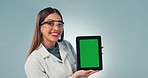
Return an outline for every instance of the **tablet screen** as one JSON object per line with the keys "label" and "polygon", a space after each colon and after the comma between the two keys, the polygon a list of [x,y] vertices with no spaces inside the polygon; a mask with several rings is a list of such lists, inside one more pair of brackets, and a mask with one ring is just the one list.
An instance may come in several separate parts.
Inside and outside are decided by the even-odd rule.
{"label": "tablet screen", "polygon": [[101,43],[101,37],[99,36],[80,36],[76,38],[77,52],[77,56],[78,54],[77,59],[77,63],[78,61],[77,68],[78,70],[82,69],[86,69],[87,71],[87,69],[102,70],[102,58]]}

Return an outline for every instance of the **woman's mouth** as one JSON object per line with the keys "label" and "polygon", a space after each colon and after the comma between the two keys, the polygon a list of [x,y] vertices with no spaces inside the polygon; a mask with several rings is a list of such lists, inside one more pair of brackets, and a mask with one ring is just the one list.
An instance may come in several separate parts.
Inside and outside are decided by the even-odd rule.
{"label": "woman's mouth", "polygon": [[58,36],[60,34],[57,32],[51,32],[50,34],[53,36]]}

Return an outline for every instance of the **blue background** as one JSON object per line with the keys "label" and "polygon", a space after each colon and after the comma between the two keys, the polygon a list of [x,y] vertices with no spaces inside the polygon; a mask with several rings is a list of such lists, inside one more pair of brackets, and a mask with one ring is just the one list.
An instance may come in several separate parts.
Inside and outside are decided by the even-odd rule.
{"label": "blue background", "polygon": [[63,16],[65,24],[64,26],[65,30],[65,39],[69,40],[75,48],[75,37],[78,35],[102,35],[102,42],[104,47],[103,52],[103,61],[104,67],[103,71],[91,75],[92,78],[148,78],[148,61],[147,63],[148,55],[148,0],[1,0],[0,3],[0,78],[26,78],[24,70],[24,65],[26,58],[31,42],[35,26],[36,17],[39,11],[44,8],[50,6],[59,9]]}

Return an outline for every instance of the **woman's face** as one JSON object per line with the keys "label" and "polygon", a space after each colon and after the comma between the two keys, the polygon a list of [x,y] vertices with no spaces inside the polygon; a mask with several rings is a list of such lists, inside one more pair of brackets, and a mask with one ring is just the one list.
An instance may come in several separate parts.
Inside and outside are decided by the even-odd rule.
{"label": "woman's face", "polygon": [[62,20],[60,16],[58,14],[54,13],[49,15],[45,18],[44,23],[41,27],[40,29],[42,34],[43,41],[49,42],[50,41],[54,42],[58,41],[59,37],[62,35],[63,29],[63,23],[61,22]]}

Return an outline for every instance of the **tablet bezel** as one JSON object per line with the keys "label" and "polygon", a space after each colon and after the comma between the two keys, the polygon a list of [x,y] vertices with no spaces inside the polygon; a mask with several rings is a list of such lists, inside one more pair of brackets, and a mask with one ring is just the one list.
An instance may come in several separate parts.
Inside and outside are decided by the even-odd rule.
{"label": "tablet bezel", "polygon": [[[97,70],[102,70],[103,69],[102,60],[102,51],[101,40],[101,36],[77,36],[76,39],[76,44],[77,58],[77,70],[90,70],[88,69]],[[99,67],[87,67],[83,68],[79,66],[81,65],[80,62],[81,64],[80,59],[80,40],[87,40],[88,39],[97,39],[98,41],[98,48],[99,54],[98,52],[99,59],[98,57],[99,61]]]}

